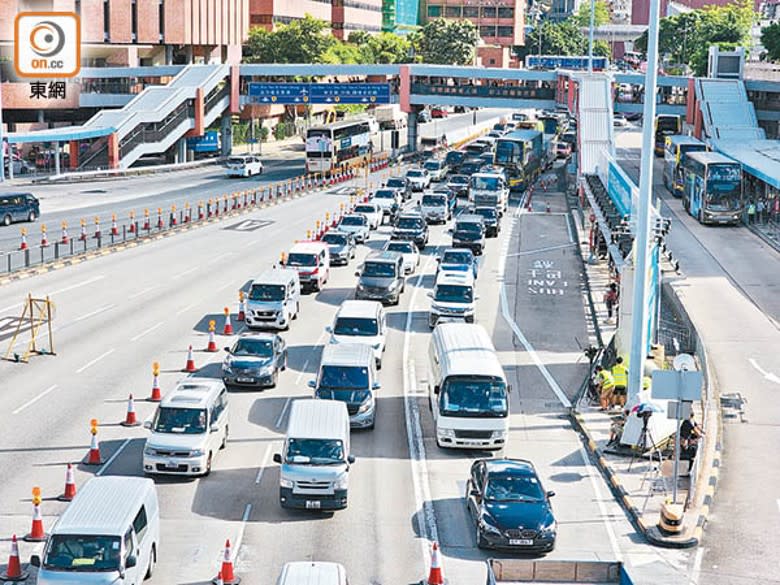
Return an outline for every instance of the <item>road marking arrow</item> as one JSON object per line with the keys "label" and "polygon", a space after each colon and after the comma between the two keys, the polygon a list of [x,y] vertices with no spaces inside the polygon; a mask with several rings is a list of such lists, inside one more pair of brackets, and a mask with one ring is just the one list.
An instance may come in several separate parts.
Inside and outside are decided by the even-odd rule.
{"label": "road marking arrow", "polygon": [[780,376],[773,373],[765,370],[757,363],[755,359],[749,357],[749,361],[754,368],[760,372],[765,379],[776,384],[780,384]]}

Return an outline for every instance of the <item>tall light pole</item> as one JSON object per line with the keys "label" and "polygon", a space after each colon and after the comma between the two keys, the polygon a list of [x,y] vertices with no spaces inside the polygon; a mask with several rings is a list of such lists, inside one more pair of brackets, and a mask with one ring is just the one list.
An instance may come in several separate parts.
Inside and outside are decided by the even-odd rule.
{"label": "tall light pole", "polygon": [[596,0],[591,0],[590,5],[590,19],[589,28],[588,51],[588,72],[591,73],[593,72],[593,51],[594,39],[595,17],[595,4]]}
{"label": "tall light pole", "polygon": [[641,390],[648,339],[647,323],[650,318],[648,305],[647,274],[651,222],[650,214],[653,180],[654,144],[654,124],[656,109],[655,97],[657,88],[659,10],[660,0],[650,0],[647,60],[645,83],[643,118],[643,128],[638,208],[636,216],[636,235],[634,255],[631,344],[629,371],[628,404],[636,399]]}
{"label": "tall light pole", "polygon": [[[2,93],[2,69],[0,66],[0,183],[5,182],[5,141],[3,129],[3,121],[2,110],[3,106]],[[13,163],[13,159],[9,157],[9,170]]]}

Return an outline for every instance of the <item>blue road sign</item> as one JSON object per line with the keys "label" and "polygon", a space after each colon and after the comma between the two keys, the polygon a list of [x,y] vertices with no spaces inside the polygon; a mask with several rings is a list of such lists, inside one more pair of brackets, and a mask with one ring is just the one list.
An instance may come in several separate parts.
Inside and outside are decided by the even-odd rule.
{"label": "blue road sign", "polygon": [[359,83],[337,84],[315,83],[249,83],[248,94],[251,102],[262,104],[361,104],[390,104],[390,85],[385,83]]}

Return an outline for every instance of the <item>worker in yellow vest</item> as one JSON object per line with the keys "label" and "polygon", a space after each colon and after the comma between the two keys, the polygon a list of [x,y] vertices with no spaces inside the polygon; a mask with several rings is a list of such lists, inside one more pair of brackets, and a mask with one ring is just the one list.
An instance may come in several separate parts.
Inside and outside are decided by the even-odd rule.
{"label": "worker in yellow vest", "polygon": [[614,365],[611,370],[614,382],[614,403],[618,406],[624,406],[627,398],[628,370],[622,357],[618,356]]}
{"label": "worker in yellow vest", "polygon": [[615,385],[612,373],[600,366],[596,366],[596,378],[597,384],[600,394],[600,410],[605,411],[612,405],[614,387]]}

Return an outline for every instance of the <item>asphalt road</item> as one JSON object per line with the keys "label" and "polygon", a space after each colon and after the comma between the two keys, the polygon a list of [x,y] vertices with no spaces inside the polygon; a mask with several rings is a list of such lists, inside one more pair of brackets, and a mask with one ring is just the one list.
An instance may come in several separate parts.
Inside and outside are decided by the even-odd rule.
{"label": "asphalt road", "polygon": [[[780,534],[777,529],[780,518],[780,468],[767,455],[775,452],[780,444],[780,405],[776,398],[780,385],[780,360],[776,349],[780,346],[780,255],[746,228],[702,226],[685,212],[680,201],[672,197],[662,185],[661,162],[655,161],[654,191],[662,199],[662,213],[673,218],[672,227],[667,239],[670,248],[679,260],[685,278],[675,284],[705,344],[720,393],[739,392],[747,399],[745,423],[733,418],[724,418],[723,461],[715,500],[692,573],[692,582],[719,585],[780,584],[777,569],[777,552],[780,548]],[[638,177],[638,151],[622,151],[631,157],[621,162],[635,181]]]}
{"label": "asphalt road", "polygon": [[[388,309],[390,330],[383,367],[376,430],[354,434],[349,509],[330,516],[282,511],[278,504],[278,468],[270,459],[281,444],[290,400],[311,395],[306,385],[318,362],[325,331],[341,301],[353,295],[355,266],[334,269],[324,291],[304,298],[301,316],[285,336],[290,351],[288,368],[273,391],[231,393],[230,443],[215,461],[213,474],[207,479],[158,481],[162,521],[161,558],[152,584],[204,584],[216,573],[225,537],[237,544],[237,570],[248,583],[273,583],[283,563],[292,560],[334,560],[346,565],[352,583],[413,583],[426,574],[428,537],[442,540],[446,575],[452,585],[465,585],[484,578],[484,553],[474,548],[474,530],[463,505],[464,480],[471,458],[484,454],[442,451],[436,447],[424,389],[428,329],[425,319],[437,248],[449,242],[444,227],[435,227],[418,274],[410,277],[401,305]],[[309,196],[0,288],[0,349],[7,346],[25,294],[51,295],[56,304],[55,356],[34,357],[29,365],[0,362],[5,407],[0,413],[0,461],[6,480],[0,484],[0,535],[27,533],[30,523],[30,489],[37,484],[43,489],[45,526],[51,526],[66,504],[50,500],[62,492],[66,462],[79,462],[88,451],[90,418],[101,420],[99,439],[106,464],[98,469],[77,465],[76,479],[80,486],[94,474],[140,475],[144,430],[121,427],[129,392],[140,399],[150,394],[152,361],[161,361],[163,393],[181,379],[188,344],[193,345],[200,376],[218,376],[220,354],[205,354],[207,322],[228,305],[235,311],[237,291],[272,262],[327,211],[334,211],[347,197],[336,194]],[[586,334],[580,269],[569,246],[572,242],[563,214],[525,214],[512,209],[504,221],[501,237],[489,241],[478,278],[478,320],[492,335],[513,387],[508,455],[530,458],[538,467],[548,489],[556,490],[555,507],[560,526],[559,543],[551,558],[622,558],[636,574],[638,583],[687,583],[692,561],[689,552],[657,550],[642,543],[583,450],[579,438],[562,414],[585,368],[574,337]],[[537,261],[544,270],[545,287],[562,293],[531,294],[527,280]],[[270,222],[254,231],[230,229],[247,218]],[[388,236],[385,227],[360,249],[361,257]],[[140,401],[135,404],[141,420],[151,417],[155,405]],[[39,549],[39,545],[22,544],[23,559]],[[562,202],[553,202],[553,212],[562,212]],[[220,347],[230,341],[219,335]]]}

